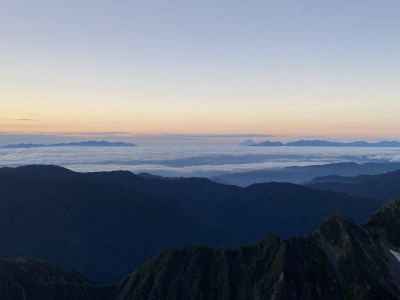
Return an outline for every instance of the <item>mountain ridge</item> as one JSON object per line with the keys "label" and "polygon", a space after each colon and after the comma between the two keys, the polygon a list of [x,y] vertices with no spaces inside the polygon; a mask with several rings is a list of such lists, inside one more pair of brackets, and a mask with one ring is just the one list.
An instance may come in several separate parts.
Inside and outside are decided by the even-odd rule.
{"label": "mountain ridge", "polygon": [[[246,188],[220,184],[204,178],[167,178],[148,176],[139,176],[126,171],[79,173],[55,166],[27,166],[25,167],[0,169],[0,187],[2,194],[0,201],[0,233],[7,242],[0,249],[0,256],[16,255],[41,258],[63,267],[73,268],[91,279],[102,281],[114,280],[129,272],[148,258],[158,254],[162,249],[182,247],[199,244],[220,247],[236,246],[257,241],[268,232],[273,232],[283,237],[305,234],[319,225],[324,218],[336,212],[354,219],[357,223],[362,222],[380,205],[380,201],[349,196],[339,193],[316,190],[292,184],[278,183],[257,184]],[[106,231],[114,234],[104,235]]]}
{"label": "mountain ridge", "polygon": [[[267,183],[255,184],[245,188],[223,185],[201,178],[162,178],[145,175],[139,176],[127,171],[79,173],[56,166],[27,166],[18,168],[0,168],[0,187],[4,192],[0,204],[0,233],[6,243],[0,249],[2,257],[5,250],[23,257],[21,250],[33,250],[30,256],[43,258],[46,250],[57,254],[68,253],[70,259],[63,262],[63,268],[76,269],[83,260],[88,268],[93,268],[92,274],[99,272],[107,273],[123,264],[130,273],[119,284],[101,285],[93,284],[78,273],[62,270],[42,261],[20,258],[0,258],[0,298],[10,300],[172,300],[256,300],[263,299],[286,300],[363,300],[400,299],[400,201],[387,202],[372,198],[353,198],[341,193],[310,189],[310,187],[284,183]],[[221,215],[217,214],[200,228],[225,221],[232,236],[247,236],[263,224],[270,224],[261,228],[263,237],[257,242],[245,242],[240,246],[213,246],[198,239],[196,243],[165,243],[160,248],[172,250],[148,252],[146,261],[137,268],[132,255],[146,239],[153,243],[163,238],[170,239],[182,233],[182,227],[192,239],[197,227],[189,225],[188,220],[201,220],[204,212],[210,212],[221,209]],[[273,224],[282,225],[283,221],[272,217],[282,210],[285,223],[307,212],[321,220],[314,230],[284,238],[267,232],[274,232]],[[372,206],[363,212],[371,215],[360,225],[335,210],[320,211],[321,208],[334,207],[341,201],[358,212],[368,203],[387,203],[375,212]],[[400,171],[371,177],[374,182],[392,182],[396,186]],[[137,227],[125,221],[139,218],[144,214],[149,223],[137,223]],[[169,217],[154,227],[154,231],[147,231],[148,227],[164,215]],[[289,226],[303,226],[307,219],[300,218]],[[79,253],[72,247],[75,243],[90,255]],[[241,212],[230,219],[221,218],[233,212]],[[184,215],[171,216],[177,208]],[[137,235],[147,230],[142,241]],[[54,257],[50,257],[53,264],[61,261]],[[364,176],[354,181],[364,183]],[[213,232],[206,229],[205,234],[209,236]],[[179,186],[179,197],[175,197]],[[40,235],[47,231],[50,235]]]}
{"label": "mountain ridge", "polygon": [[272,147],[280,147],[284,146],[289,147],[400,147],[400,141],[385,141],[371,142],[363,141],[345,142],[341,142],[325,140],[298,140],[290,142],[271,141],[267,140],[267,141],[256,143],[258,142],[252,143],[246,142],[246,146]]}
{"label": "mountain ridge", "polygon": [[317,178],[334,175],[347,176],[370,175],[376,175],[400,170],[400,163],[392,162],[373,162],[365,163],[343,162],[318,165],[302,166],[296,166],[272,169],[268,169],[230,173],[212,177],[211,179],[224,184],[231,184],[244,187],[256,183],[273,181],[278,182],[289,182],[297,184],[306,184]]}
{"label": "mountain ridge", "polygon": [[397,199],[400,195],[400,170],[397,171],[389,172],[383,174],[373,175],[361,175],[353,177],[341,176],[330,176],[317,178],[310,182],[307,186],[315,189],[345,193],[353,196],[360,197],[374,198],[382,201],[382,205],[389,200]]}
{"label": "mountain ridge", "polygon": [[34,148],[57,147],[132,147],[136,146],[136,145],[132,143],[120,142],[113,142],[101,140],[102,141],[90,140],[89,141],[71,142],[64,143],[46,144],[35,144],[29,143],[11,144],[5,145],[0,148],[7,149],[26,149]]}
{"label": "mountain ridge", "polygon": [[[126,279],[121,285],[118,300],[166,299],[187,300],[197,299],[220,300],[247,300],[266,299],[283,300],[312,299],[345,300],[350,299],[363,300],[400,299],[400,261],[395,257],[400,245],[398,237],[393,243],[388,243],[387,230],[400,231],[400,221],[394,229],[391,220],[398,220],[400,216],[400,201],[380,209],[366,225],[359,226],[344,218],[337,216],[331,217],[321,224],[317,230],[305,237],[297,237],[284,240],[274,236],[270,236],[257,244],[232,250],[226,250],[206,248],[194,248],[163,252],[160,256],[149,261]],[[387,213],[393,216],[386,224]]]}

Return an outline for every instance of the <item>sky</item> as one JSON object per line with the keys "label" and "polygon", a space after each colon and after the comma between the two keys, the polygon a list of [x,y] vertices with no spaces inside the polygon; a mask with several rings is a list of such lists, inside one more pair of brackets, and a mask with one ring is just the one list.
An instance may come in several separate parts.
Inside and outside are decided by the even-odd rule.
{"label": "sky", "polygon": [[0,132],[18,133],[125,132],[140,134],[178,133],[183,134],[268,134],[284,136],[326,136],[339,137],[400,138],[400,2],[384,0],[323,1],[309,0],[252,1],[220,0],[187,1],[70,0],[66,1],[50,0],[25,1],[13,0],[0,2]]}

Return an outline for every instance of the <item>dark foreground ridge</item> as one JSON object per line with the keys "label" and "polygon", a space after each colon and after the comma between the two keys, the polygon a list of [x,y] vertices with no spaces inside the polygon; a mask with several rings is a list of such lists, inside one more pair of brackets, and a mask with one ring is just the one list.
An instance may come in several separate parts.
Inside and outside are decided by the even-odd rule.
{"label": "dark foreground ridge", "polygon": [[0,169],[0,234],[2,241],[0,256],[22,256],[39,258],[69,270],[75,270],[96,281],[111,282],[122,278],[147,259],[155,256],[165,249],[202,245],[217,247],[237,247],[244,244],[254,243],[264,237],[266,233],[274,233],[283,238],[306,234],[315,229],[324,219],[333,214],[339,214],[351,218],[358,223],[366,222],[367,218],[380,207],[381,201],[348,196],[344,194],[315,190],[294,184],[280,183],[257,184],[244,188],[220,184],[202,178],[165,178],[153,176],[141,176],[126,172],[77,173],[57,166],[29,166],[25,167]]}
{"label": "dark foreground ridge", "polygon": [[169,299],[184,300],[206,299],[211,300],[254,300],[258,299],[291,300],[345,300],[349,299],[364,300],[400,299],[400,263],[399,259],[400,239],[400,201],[386,207],[372,217],[370,222],[364,226],[358,226],[347,220],[340,217],[333,217],[324,222],[317,231],[307,237],[284,240],[271,236],[254,246],[244,247],[237,250],[218,250],[207,248],[195,248],[166,252],[146,264],[130,276],[123,284],[119,292],[118,300],[165,300]]}
{"label": "dark foreground ridge", "polygon": [[400,202],[394,202],[375,214],[366,225],[360,226],[340,217],[332,217],[327,220],[313,233],[305,237],[284,240],[271,235],[255,245],[232,250],[213,249],[206,247],[193,247],[180,250],[166,251],[146,263],[119,284],[108,286],[93,285],[77,273],[67,273],[42,262],[24,259],[0,259],[0,299],[5,300],[188,300],[256,300],[260,299],[281,300],[383,300],[391,300],[400,299]]}
{"label": "dark foreground ridge", "polygon": [[4,258],[0,260],[0,299],[5,300],[110,300],[115,298],[116,286],[103,286],[95,285],[89,282],[78,273],[69,273],[41,261],[23,258]]}

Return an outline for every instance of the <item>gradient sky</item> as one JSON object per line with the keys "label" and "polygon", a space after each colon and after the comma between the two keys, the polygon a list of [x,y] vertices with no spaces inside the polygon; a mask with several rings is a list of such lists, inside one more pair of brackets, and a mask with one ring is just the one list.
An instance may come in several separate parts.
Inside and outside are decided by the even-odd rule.
{"label": "gradient sky", "polygon": [[125,0],[103,1],[12,0],[0,4],[0,132],[40,132],[119,131],[137,133],[255,133],[286,135],[352,137],[400,137],[400,1],[339,0],[331,1],[267,1],[206,0],[200,1],[131,1]]}

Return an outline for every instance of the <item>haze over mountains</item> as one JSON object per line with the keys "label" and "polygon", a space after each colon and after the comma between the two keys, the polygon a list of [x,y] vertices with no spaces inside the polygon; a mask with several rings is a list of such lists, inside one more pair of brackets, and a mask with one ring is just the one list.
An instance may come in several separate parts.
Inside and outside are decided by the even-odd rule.
{"label": "haze over mountains", "polygon": [[272,147],[280,147],[284,146],[289,147],[400,147],[400,141],[388,141],[370,142],[364,141],[344,142],[340,142],[324,140],[299,140],[285,143],[278,141],[267,141],[256,143],[248,140],[243,144],[249,146]]}
{"label": "haze over mountains", "polygon": [[243,186],[248,186],[255,183],[270,182],[287,182],[299,184],[304,184],[309,182],[318,177],[330,176],[334,175],[341,176],[374,175],[393,171],[400,170],[400,163],[396,162],[375,162],[365,163],[344,162],[340,163],[334,163],[318,165],[304,166],[293,166],[281,168],[277,168],[230,173],[212,177],[213,180],[222,183]]}
{"label": "haze over mountains", "polygon": [[10,149],[38,148],[53,147],[131,147],[136,146],[136,145],[132,143],[121,142],[99,141],[94,140],[90,141],[70,142],[63,143],[45,144],[22,143],[16,144],[12,144],[4,145],[3,148]]}
{"label": "haze over mountains", "polygon": [[[264,179],[256,174],[254,182],[250,177],[244,179],[245,185],[260,182],[271,181],[285,181],[295,183],[302,183],[301,177],[289,174],[282,176],[273,174],[277,169],[295,166],[321,165],[352,162],[361,164],[370,163],[395,163],[400,161],[400,148],[352,147],[252,147],[238,145],[245,137],[208,136],[204,137],[192,136],[95,136],[79,136],[33,136],[29,138],[25,136],[9,136],[0,134],[0,167],[39,164],[59,165],[80,172],[120,170],[127,170],[137,173],[149,173],[162,176],[185,177],[201,177],[214,178],[235,173],[251,172],[257,170],[265,170],[267,174]],[[86,146],[79,143],[89,141],[107,141],[111,143],[119,143],[136,144],[138,147],[124,146],[103,146],[99,144],[92,146]],[[322,173],[315,176],[374,174],[369,172],[353,173]],[[13,145],[26,148],[3,148],[7,145]],[[77,146],[64,146],[70,143],[78,143]],[[220,181],[232,184],[237,184],[233,181]],[[61,146],[49,147],[54,144],[61,144]],[[381,172],[394,170],[389,168]]]}

